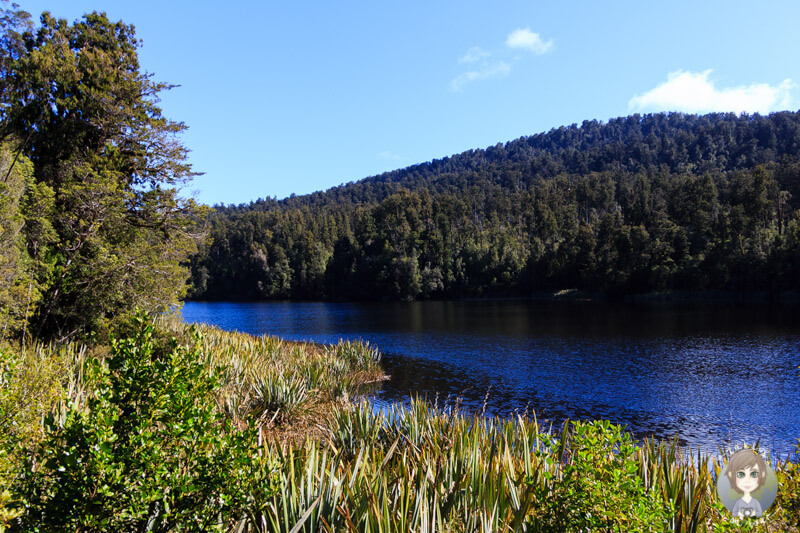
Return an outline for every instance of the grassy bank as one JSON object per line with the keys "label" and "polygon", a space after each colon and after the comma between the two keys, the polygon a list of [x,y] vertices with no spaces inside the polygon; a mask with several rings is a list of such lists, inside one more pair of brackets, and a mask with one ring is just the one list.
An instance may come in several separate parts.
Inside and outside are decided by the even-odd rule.
{"label": "grassy bank", "polygon": [[358,398],[365,386],[383,378],[379,352],[368,344],[344,342],[329,346],[291,342],[169,322],[154,325],[140,316],[111,348],[43,345],[3,349],[0,382],[0,483],[0,530],[32,531],[451,531],[796,531],[800,508],[800,477],[796,463],[771,463],[779,478],[778,499],[760,521],[732,520],[714,493],[724,458],[686,450],[671,442],[635,442],[620,427],[604,422],[570,422],[559,428],[543,427],[533,418],[489,419],[451,409],[436,408],[421,401],[379,412]]}

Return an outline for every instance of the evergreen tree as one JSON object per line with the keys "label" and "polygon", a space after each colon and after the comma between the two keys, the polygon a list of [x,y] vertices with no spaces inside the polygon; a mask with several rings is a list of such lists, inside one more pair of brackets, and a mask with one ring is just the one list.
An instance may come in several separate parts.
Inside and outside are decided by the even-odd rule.
{"label": "evergreen tree", "polygon": [[41,198],[52,190],[53,205],[46,218],[55,232],[55,239],[41,240],[36,224],[25,224],[28,254],[48,259],[51,265],[37,276],[43,297],[32,319],[39,334],[60,338],[105,330],[109,323],[137,308],[161,312],[182,296],[188,272],[180,264],[196,249],[193,233],[198,212],[193,201],[179,198],[176,187],[190,180],[194,174],[186,161],[187,150],[175,137],[186,127],[162,117],[157,95],[170,86],[155,82],[140,70],[137,54],[138,43],[132,26],[109,21],[105,14],[93,13],[72,24],[43,13],[39,27],[18,32],[20,22],[4,25],[2,67],[4,76],[0,117],[3,137],[33,163],[32,196]]}

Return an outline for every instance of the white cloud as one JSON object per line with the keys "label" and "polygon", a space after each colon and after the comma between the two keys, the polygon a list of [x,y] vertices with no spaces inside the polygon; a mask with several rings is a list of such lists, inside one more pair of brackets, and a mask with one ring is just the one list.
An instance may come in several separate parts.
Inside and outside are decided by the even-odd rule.
{"label": "white cloud", "polygon": [[506,45],[510,48],[520,48],[531,52],[538,55],[541,55],[551,51],[554,47],[554,40],[543,41],[540,35],[531,31],[529,28],[515,30],[509,34],[506,40]]}
{"label": "white cloud", "polygon": [[387,150],[383,151],[378,154],[378,158],[391,161],[397,161],[402,159],[403,158],[399,155]]}
{"label": "white cloud", "polygon": [[[469,69],[451,80],[451,90],[455,92],[461,92],[465,85],[475,81],[506,76],[510,73],[512,65],[520,58],[515,57],[505,61],[493,58],[492,53],[484,50],[477,46],[473,46],[458,60],[458,64],[467,64]],[[539,35],[533,32],[528,28],[515,30],[509,34],[506,40],[507,47],[521,49],[537,54],[543,54],[552,50],[554,46],[553,40],[543,41]],[[508,51],[504,54],[498,54],[509,56]]]}
{"label": "white cloud", "polygon": [[711,69],[698,73],[680,70],[668,74],[667,81],[644,93],[633,97],[628,103],[629,111],[679,111],[692,113],[709,112],[749,112],[768,113],[772,111],[791,108],[793,99],[791,93],[796,86],[789,78],[777,85],[761,84],[724,88],[717,88],[713,81],[709,80]]}
{"label": "white cloud", "polygon": [[473,63],[490,56],[491,54],[487,52],[476,46],[470,48],[463,57],[458,60],[459,63]]}
{"label": "white cloud", "polygon": [[485,62],[477,69],[462,73],[451,81],[451,89],[456,92],[460,92],[465,84],[475,81],[491,78],[507,76],[511,69],[511,65],[501,60],[500,62],[492,63]]}

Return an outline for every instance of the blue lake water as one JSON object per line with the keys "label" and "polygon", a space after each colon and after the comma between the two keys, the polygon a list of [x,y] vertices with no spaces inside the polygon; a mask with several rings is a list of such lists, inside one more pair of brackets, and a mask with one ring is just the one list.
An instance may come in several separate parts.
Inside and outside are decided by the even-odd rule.
{"label": "blue lake water", "polygon": [[800,431],[800,311],[791,307],[714,305],[645,305],[572,302],[494,301],[458,301],[454,302],[366,303],[269,302],[249,303],[187,302],[182,311],[186,322],[200,322],[258,335],[269,334],[287,339],[334,343],[341,339],[366,340],[384,352],[383,366],[391,377],[374,394],[375,402],[406,402],[411,395],[421,395],[440,404],[460,398],[463,407],[506,417],[517,411],[533,411],[539,419],[561,423],[565,419],[606,419],[623,424],[636,436],[678,437],[681,442],[710,451],[760,440],[762,447],[783,458],[794,450]]}

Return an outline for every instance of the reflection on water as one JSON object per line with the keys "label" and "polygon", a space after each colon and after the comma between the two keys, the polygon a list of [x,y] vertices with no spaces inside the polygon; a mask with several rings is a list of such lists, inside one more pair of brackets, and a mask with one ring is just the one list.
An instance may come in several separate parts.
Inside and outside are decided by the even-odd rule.
{"label": "reflection on water", "polygon": [[465,301],[394,303],[187,303],[183,311],[186,321],[213,323],[223,328],[299,340],[334,343],[341,338],[368,340],[385,352],[384,366],[391,378],[374,394],[377,402],[407,401],[412,394],[441,402],[459,397],[466,408],[502,416],[527,409],[548,420],[603,418],[624,424],[637,436],[678,437],[681,441],[715,451],[718,446],[760,440],[764,446],[785,457],[800,436],[800,325],[797,309],[763,306],[616,305],[587,303],[507,301]]}

